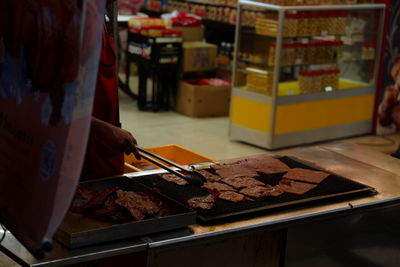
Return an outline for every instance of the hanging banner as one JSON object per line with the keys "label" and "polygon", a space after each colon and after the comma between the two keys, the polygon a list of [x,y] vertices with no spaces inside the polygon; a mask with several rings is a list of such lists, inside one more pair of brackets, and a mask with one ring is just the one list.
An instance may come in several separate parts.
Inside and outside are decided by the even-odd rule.
{"label": "hanging banner", "polygon": [[392,134],[400,131],[400,27],[399,29],[400,21],[400,1],[394,0],[390,1],[379,1],[381,2],[385,2],[389,8],[384,49],[384,59],[380,88],[378,98],[378,103],[376,133],[380,135]]}
{"label": "hanging banner", "polygon": [[70,204],[78,182],[83,162],[89,130],[100,52],[100,41],[104,15],[105,0],[0,0],[0,223],[4,224],[23,245],[37,257],[43,257],[43,250],[48,249],[54,233],[60,224]]}

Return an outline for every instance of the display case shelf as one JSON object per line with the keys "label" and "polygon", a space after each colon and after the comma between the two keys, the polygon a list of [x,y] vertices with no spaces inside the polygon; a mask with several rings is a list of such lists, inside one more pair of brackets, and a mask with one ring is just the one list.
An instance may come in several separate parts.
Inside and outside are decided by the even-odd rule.
{"label": "display case shelf", "polygon": [[[279,6],[244,0],[239,0],[238,15],[251,7],[256,7],[267,16],[276,17],[276,36],[266,36],[258,33],[255,28],[243,28],[240,18],[236,26],[236,35],[233,84],[230,120],[230,138],[272,149],[367,133],[371,131],[376,85],[383,31],[385,6],[380,4],[304,6]],[[322,14],[330,10],[347,13],[346,19],[338,22],[336,34],[327,34],[328,38],[314,34],[307,36],[284,36],[285,27],[288,13],[302,12],[306,14]],[[349,33],[358,32],[363,39],[348,45],[331,43],[326,45],[327,40],[341,42]],[[308,39],[315,44],[298,49],[286,44]],[[262,58],[263,62],[240,59],[239,54],[244,54],[248,57]],[[268,31],[268,23],[258,22]],[[304,64],[296,61],[296,58],[302,58]],[[327,61],[319,63],[321,57]],[[368,59],[360,58],[366,54]],[[348,59],[342,58],[344,53]],[[354,26],[354,21],[360,24]],[[271,44],[276,48],[271,50]],[[334,29],[328,33],[335,33]],[[325,42],[326,47],[320,43]]]}

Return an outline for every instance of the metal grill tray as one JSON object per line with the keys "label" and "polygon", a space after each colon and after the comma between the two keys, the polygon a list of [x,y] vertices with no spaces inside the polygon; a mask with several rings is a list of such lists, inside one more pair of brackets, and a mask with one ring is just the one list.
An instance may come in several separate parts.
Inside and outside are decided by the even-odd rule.
{"label": "metal grill tray", "polygon": [[124,223],[117,223],[110,220],[98,218],[94,218],[76,213],[68,212],[62,224],[56,233],[55,238],[63,244],[70,248],[75,248],[117,240],[130,238],[144,235],[187,227],[188,225],[196,223],[196,212],[186,206],[181,204],[176,201],[155,192],[146,186],[126,177],[116,177],[80,183],[81,188],[89,190],[98,190],[110,187],[116,186],[126,191],[137,191],[154,195],[158,198],[168,207],[170,211],[169,215],[159,218],[145,219],[141,221]]}
{"label": "metal grill tray", "polygon": [[[315,188],[302,195],[297,195],[285,193],[277,197],[267,197],[250,202],[250,201],[235,203],[220,199],[218,199],[214,208],[210,210],[197,210],[199,220],[206,222],[228,218],[233,216],[246,215],[257,212],[269,211],[302,205],[313,204],[317,204],[326,201],[337,201],[357,197],[376,194],[376,189],[326,171],[324,171],[331,174]],[[161,193],[167,195],[183,204],[187,205],[187,200],[195,196],[204,196],[209,194],[206,190],[190,184],[185,186],[180,186],[166,181],[162,179],[157,175],[149,175],[134,178],[139,182],[151,187],[160,189]],[[319,169],[308,166],[289,157],[276,157],[292,168],[301,168],[322,171]],[[284,173],[279,174],[269,175],[264,174],[255,178],[265,183],[273,186],[279,183]],[[216,173],[211,169],[205,169],[212,173]]]}

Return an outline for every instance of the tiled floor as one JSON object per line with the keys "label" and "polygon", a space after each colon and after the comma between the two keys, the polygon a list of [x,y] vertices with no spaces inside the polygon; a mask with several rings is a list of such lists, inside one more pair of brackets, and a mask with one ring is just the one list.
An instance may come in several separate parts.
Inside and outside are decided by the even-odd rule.
{"label": "tiled floor", "polygon": [[[140,145],[144,147],[158,146],[170,144],[177,144],[214,159],[216,160],[232,158],[263,153],[269,153],[270,151],[250,145],[231,140],[228,135],[228,117],[210,118],[191,118],[172,111],[166,112],[142,112],[137,109],[136,102],[123,93],[120,93],[120,107],[122,124],[124,128],[132,132]],[[383,138],[378,136],[366,136],[342,140],[331,141],[330,143],[335,142],[355,142],[386,153],[391,153],[395,151],[400,142],[400,135],[394,135]]]}

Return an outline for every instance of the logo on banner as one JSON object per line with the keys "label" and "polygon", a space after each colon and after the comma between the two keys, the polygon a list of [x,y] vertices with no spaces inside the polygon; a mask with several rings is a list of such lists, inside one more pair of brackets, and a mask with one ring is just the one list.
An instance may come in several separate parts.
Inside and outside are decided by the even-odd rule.
{"label": "logo on banner", "polygon": [[52,175],[54,171],[56,162],[56,149],[55,144],[51,141],[47,141],[43,147],[40,158],[40,178],[45,181],[48,181]]}

